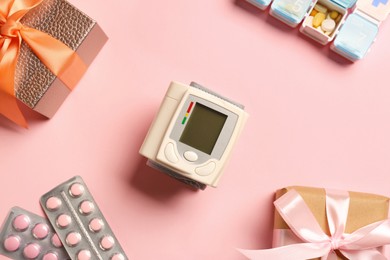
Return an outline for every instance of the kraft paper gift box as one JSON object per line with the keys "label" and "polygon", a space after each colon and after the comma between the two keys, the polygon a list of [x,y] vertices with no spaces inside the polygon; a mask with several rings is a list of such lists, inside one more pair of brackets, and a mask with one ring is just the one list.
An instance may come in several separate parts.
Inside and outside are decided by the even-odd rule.
{"label": "kraft paper gift box", "polygon": [[[90,65],[93,60],[108,39],[96,21],[91,18],[76,8],[65,0],[45,0],[40,4],[29,11],[19,22],[23,25],[44,32],[57,39],[69,47],[77,53],[86,66]],[[24,41],[22,41],[16,67],[14,86],[16,98],[32,109],[49,118],[53,116],[69,94],[72,91],[48,69]]]}
{"label": "kraft paper gift box", "polygon": [[383,247],[390,244],[389,198],[372,194],[325,189],[293,186],[276,191],[274,226],[273,249],[249,250],[239,249],[239,251],[252,260],[270,259],[275,260],[286,260],[321,259],[325,260],[364,259],[387,259],[383,252]]}
{"label": "kraft paper gift box", "polygon": [[[389,198],[383,196],[371,194],[355,192],[349,192],[350,201],[347,220],[345,229],[345,233],[349,234],[360,228],[375,222],[387,220],[389,216]],[[281,189],[276,192],[276,199],[280,198],[284,194],[294,189],[299,193],[313,214],[318,223],[326,234],[330,235],[326,213],[326,206],[325,202],[326,198],[326,194],[325,189],[305,187],[294,186]],[[289,227],[278,212],[275,209],[274,224],[274,230],[273,247],[279,247],[290,244],[302,243],[302,241],[293,234]],[[337,252],[337,253],[338,259],[348,259]]]}

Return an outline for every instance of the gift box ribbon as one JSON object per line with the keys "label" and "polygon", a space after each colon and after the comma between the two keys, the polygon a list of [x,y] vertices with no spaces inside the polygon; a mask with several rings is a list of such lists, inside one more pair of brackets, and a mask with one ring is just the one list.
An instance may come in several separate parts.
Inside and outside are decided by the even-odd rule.
{"label": "gift box ribbon", "polygon": [[28,12],[40,4],[44,0],[1,0],[0,7],[0,113],[21,126],[27,127],[27,123],[17,104],[15,93],[15,84],[14,80],[16,67],[22,41],[26,43],[47,68],[63,82],[68,88],[72,90],[85,72],[86,66],[79,56],[70,48],[62,42],[43,32],[35,29],[24,26],[20,21]]}
{"label": "gift box ribbon", "polygon": [[320,226],[308,206],[296,190],[291,190],[285,194],[274,202],[275,207],[295,235],[301,239],[302,243],[293,244],[275,248],[262,250],[239,250],[250,259],[264,259],[283,260],[281,259],[297,260],[317,258],[332,260],[337,258],[335,251],[336,249],[347,258],[357,260],[383,260],[387,259],[377,248],[385,245],[390,244],[390,219],[376,222],[363,227],[350,234],[345,233],[345,228],[347,220],[350,199],[347,191],[326,190],[326,211],[330,236],[325,233]]}

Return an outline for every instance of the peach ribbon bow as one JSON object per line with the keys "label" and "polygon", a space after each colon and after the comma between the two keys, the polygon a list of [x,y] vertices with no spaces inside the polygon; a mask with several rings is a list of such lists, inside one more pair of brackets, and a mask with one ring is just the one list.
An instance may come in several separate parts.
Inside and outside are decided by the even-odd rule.
{"label": "peach ribbon bow", "polygon": [[348,259],[359,260],[384,260],[388,259],[376,248],[390,244],[390,219],[376,222],[363,227],[350,234],[345,233],[345,229],[350,201],[349,193],[344,191],[330,190],[326,189],[326,209],[329,228],[331,235],[327,235],[319,225],[313,214],[297,191],[291,190],[274,202],[275,206],[277,210],[295,234],[302,242],[270,249],[258,250],[239,250],[250,259],[262,259],[283,260],[288,259],[295,260],[310,259],[319,257],[323,260],[337,260],[336,249]]}
{"label": "peach ribbon bow", "polygon": [[45,33],[35,29],[24,26],[20,21],[29,11],[39,5],[44,0],[1,0],[0,7],[0,113],[12,121],[23,127],[27,128],[27,123],[17,103],[14,86],[14,80],[16,67],[22,41],[26,42],[32,50],[47,68],[63,82],[69,89],[73,89],[86,70],[86,66],[79,56],[70,48],[60,41]]}

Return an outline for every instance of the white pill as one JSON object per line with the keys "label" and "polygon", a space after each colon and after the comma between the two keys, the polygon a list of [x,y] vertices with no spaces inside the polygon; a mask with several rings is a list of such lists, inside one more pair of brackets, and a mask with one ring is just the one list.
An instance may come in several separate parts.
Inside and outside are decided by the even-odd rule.
{"label": "white pill", "polygon": [[328,11],[326,7],[319,4],[316,4],[314,7],[314,9],[321,13],[327,14],[327,10]]}
{"label": "white pill", "polygon": [[307,26],[313,26],[313,21],[314,17],[313,16],[309,16],[305,18],[307,19],[304,20],[304,24]]}
{"label": "white pill", "polygon": [[336,24],[334,20],[330,19],[325,19],[322,23],[321,25],[322,29],[326,32],[332,32],[335,28]]}

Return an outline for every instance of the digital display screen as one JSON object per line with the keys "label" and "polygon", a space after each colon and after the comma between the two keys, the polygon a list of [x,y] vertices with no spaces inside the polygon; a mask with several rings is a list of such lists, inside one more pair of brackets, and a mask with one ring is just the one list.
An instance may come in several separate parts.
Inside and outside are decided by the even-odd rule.
{"label": "digital display screen", "polygon": [[224,125],[227,118],[227,115],[221,113],[199,103],[196,103],[191,115],[186,125],[182,134],[179,141],[183,143],[201,151],[210,155],[211,154]]}

